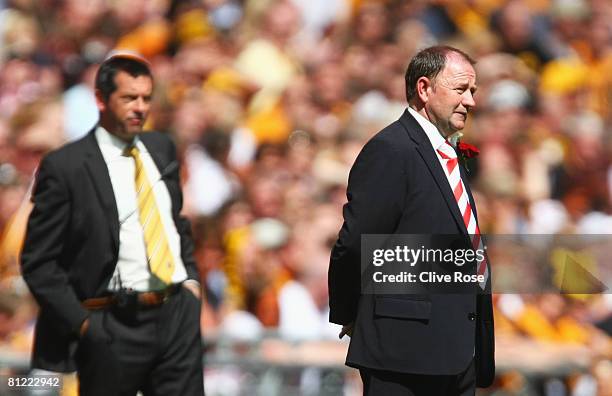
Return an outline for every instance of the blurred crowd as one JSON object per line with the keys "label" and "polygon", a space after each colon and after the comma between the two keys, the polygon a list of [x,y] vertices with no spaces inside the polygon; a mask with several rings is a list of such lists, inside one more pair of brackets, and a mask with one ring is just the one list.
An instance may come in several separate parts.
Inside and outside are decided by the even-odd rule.
{"label": "blurred crowd", "polygon": [[[478,102],[462,138],[480,149],[480,155],[469,171],[483,234],[612,234],[612,2],[605,0],[183,0],[0,0],[0,352],[6,348],[29,350],[35,308],[19,275],[18,256],[30,207],[29,192],[37,164],[46,152],[86,134],[98,121],[92,86],[96,68],[112,49],[136,51],[150,60],[155,78],[153,109],[146,127],[172,134],[183,166],[184,212],[192,221],[197,259],[206,296],[201,318],[205,338],[226,337],[253,341],[272,328],[286,341],[336,340],[339,329],[327,322],[327,271],[330,249],[341,225],[348,171],[366,139],[400,116],[406,106],[404,75],[409,60],[419,49],[442,42],[462,49],[477,59]],[[496,322],[502,350],[505,340],[526,345],[520,364],[535,358],[536,344],[572,347],[566,357],[587,356],[578,375],[561,378],[561,387],[577,395],[612,395],[611,295],[501,295],[496,296]],[[495,390],[498,395],[530,394],[523,375],[513,370],[500,374]],[[598,275],[610,278],[610,269],[600,268]]]}

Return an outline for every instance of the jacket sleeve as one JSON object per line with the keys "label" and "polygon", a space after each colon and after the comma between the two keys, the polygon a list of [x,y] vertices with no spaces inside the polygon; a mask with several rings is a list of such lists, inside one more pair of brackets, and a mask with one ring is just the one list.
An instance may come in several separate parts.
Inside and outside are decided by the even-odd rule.
{"label": "jacket sleeve", "polygon": [[[176,212],[175,223],[180,237],[181,257],[187,273],[188,279],[194,280],[200,282],[199,274],[194,256],[194,252],[195,248],[192,233],[191,223],[186,217],[181,215],[183,199],[182,187],[180,181],[180,168],[177,166],[176,174],[176,178],[178,185],[178,208],[176,208]],[[178,162],[176,148],[175,144],[168,137],[169,145],[169,158]]]}
{"label": "jacket sleeve", "polygon": [[71,285],[65,268],[60,265],[60,261],[64,248],[65,234],[68,228],[71,216],[71,206],[67,184],[61,174],[47,156],[39,166],[32,198],[34,206],[29,218],[21,259],[22,275],[29,288],[42,310],[56,318],[60,329],[77,335],[82,323],[88,315],[88,311],[83,308]]}
{"label": "jacket sleeve", "polygon": [[343,212],[344,222],[337,241],[332,249],[328,277],[330,313],[330,321],[342,325],[352,322],[355,318],[361,292],[361,234],[390,234],[394,232],[400,220],[407,187],[407,181],[404,170],[404,162],[401,155],[391,142],[375,138],[366,145],[356,160],[350,172],[347,193],[348,202],[344,205]]}
{"label": "jacket sleeve", "polygon": [[183,216],[179,216],[179,224],[177,226],[180,236],[181,244],[181,256],[189,279],[200,281],[199,275],[194,257],[194,244],[191,231],[191,222]]}

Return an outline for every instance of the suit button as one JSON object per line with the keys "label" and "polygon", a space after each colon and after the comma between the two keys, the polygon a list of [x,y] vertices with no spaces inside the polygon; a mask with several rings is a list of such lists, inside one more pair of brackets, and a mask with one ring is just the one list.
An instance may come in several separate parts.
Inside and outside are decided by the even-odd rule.
{"label": "suit button", "polygon": [[476,317],[476,314],[472,312],[470,312],[467,317],[469,321],[475,321]]}

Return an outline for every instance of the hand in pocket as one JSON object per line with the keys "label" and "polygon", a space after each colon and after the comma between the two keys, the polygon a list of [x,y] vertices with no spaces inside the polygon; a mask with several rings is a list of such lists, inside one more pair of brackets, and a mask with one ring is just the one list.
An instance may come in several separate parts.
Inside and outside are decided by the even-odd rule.
{"label": "hand in pocket", "polygon": [[81,341],[86,340],[92,342],[103,342],[108,343],[112,340],[107,330],[104,325],[104,312],[94,312],[86,319],[88,322],[87,328],[81,336]]}

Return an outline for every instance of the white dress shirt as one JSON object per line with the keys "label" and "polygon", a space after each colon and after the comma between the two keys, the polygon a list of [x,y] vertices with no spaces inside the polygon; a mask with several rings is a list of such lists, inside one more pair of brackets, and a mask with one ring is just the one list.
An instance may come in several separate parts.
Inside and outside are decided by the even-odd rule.
{"label": "white dress shirt", "polygon": [[[133,158],[122,154],[128,144],[110,133],[99,125],[94,133],[108,169],[117,207],[119,226],[119,248],[118,261],[113,275],[109,283],[108,290],[115,291],[122,287],[139,291],[147,291],[163,289],[165,285],[151,274],[148,265],[142,225],[139,219],[139,213],[135,188],[135,162]],[[187,278],[185,267],[181,257],[181,250],[180,237],[172,216],[172,203],[170,195],[157,167],[147,149],[140,139],[136,137],[134,143],[138,149],[158,207],[162,224],[176,265],[172,278],[172,283],[180,283]]]}
{"label": "white dress shirt", "polygon": [[[431,144],[443,170],[445,174],[450,187],[451,187],[451,191],[456,187],[452,185],[446,164],[446,161],[440,154],[437,150],[442,145],[447,141],[438,130],[434,124],[420,114],[415,110],[408,106],[408,110],[410,113],[416,120],[425,132]],[[463,186],[465,192],[466,191],[465,186]]]}

